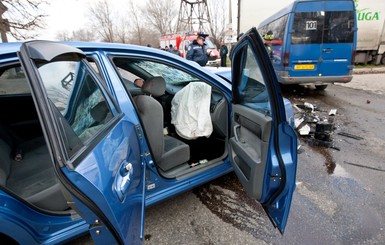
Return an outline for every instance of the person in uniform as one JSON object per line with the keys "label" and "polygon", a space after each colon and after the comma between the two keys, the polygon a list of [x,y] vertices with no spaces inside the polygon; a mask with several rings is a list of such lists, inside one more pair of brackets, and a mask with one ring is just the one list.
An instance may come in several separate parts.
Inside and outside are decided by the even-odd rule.
{"label": "person in uniform", "polygon": [[271,60],[273,60],[274,56],[273,54],[272,41],[274,38],[273,32],[270,29],[267,33],[262,36],[264,40],[264,44],[267,51]]}
{"label": "person in uniform", "polygon": [[206,65],[208,61],[208,57],[207,48],[205,42],[205,38],[209,35],[201,33],[198,33],[197,39],[195,40],[189,45],[188,50],[186,55],[186,59],[194,61],[198,63],[199,65],[204,66]]}

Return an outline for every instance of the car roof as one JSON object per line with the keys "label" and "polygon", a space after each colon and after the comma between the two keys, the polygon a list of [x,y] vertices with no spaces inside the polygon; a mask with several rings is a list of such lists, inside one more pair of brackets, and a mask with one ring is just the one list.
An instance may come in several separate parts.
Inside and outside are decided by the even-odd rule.
{"label": "car roof", "polygon": [[[167,57],[174,60],[179,60],[184,63],[189,65],[207,74],[211,74],[218,78],[218,76],[213,75],[217,72],[210,71],[207,69],[202,69],[196,62],[188,60],[176,55],[169,52],[154,48],[150,47],[128,44],[115,43],[97,42],[74,42],[52,41],[53,42],[57,42],[69,45],[80,49],[84,52],[100,51],[123,52],[129,51],[138,54],[149,54],[153,56],[163,57],[167,59]],[[0,62],[8,61],[17,59],[17,55],[23,42],[11,42],[9,43],[0,43]],[[227,81],[221,79],[217,80],[225,86],[229,86]]]}
{"label": "car roof", "polygon": [[[116,50],[121,50],[144,51],[149,51],[153,53],[158,53],[164,55],[175,57],[175,55],[165,51],[156,49],[154,48],[136,45],[128,44],[115,43],[95,42],[62,42],[58,41],[58,42],[79,48],[80,49],[85,50],[89,49],[90,50],[100,49],[109,50],[113,49]],[[0,43],[0,55],[18,52],[23,42],[11,42],[9,43]],[[57,41],[52,41],[55,42]]]}

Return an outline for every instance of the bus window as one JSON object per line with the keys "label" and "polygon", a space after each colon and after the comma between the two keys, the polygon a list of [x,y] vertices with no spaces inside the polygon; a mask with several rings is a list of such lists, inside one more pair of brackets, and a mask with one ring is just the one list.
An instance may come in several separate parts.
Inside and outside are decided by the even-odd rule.
{"label": "bus window", "polygon": [[291,44],[309,44],[332,43],[349,43],[353,42],[353,38],[354,33],[353,29],[354,25],[354,11],[333,11],[329,12],[319,11],[317,12],[301,12],[295,13],[293,27],[293,32],[291,40]]}
{"label": "bus window", "polygon": [[322,43],[323,30],[325,11],[319,11],[317,12],[299,12],[295,13],[294,17],[293,30],[291,41],[292,44],[317,44]]}
{"label": "bus window", "polygon": [[274,39],[283,41],[284,38],[287,19],[287,17],[289,16],[285,15],[271,23],[272,24],[269,24],[267,29],[272,31],[274,35]]}
{"label": "bus window", "polygon": [[332,12],[327,12],[325,19],[325,30],[323,43],[353,43],[354,33],[353,29],[354,25],[354,11],[334,11]]}

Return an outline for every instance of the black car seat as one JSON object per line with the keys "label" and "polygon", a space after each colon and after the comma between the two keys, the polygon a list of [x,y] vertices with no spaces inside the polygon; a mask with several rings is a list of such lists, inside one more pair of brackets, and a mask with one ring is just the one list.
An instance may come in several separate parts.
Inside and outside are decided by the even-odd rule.
{"label": "black car seat", "polygon": [[42,209],[54,211],[62,211],[68,208],[67,203],[61,191],[59,182],[53,170],[52,160],[51,159],[43,137],[39,137],[29,141],[19,144],[19,148],[23,149],[24,155],[22,161],[15,161],[12,156],[12,147],[4,140],[0,137],[0,185],[5,187],[28,202]]}
{"label": "black car seat", "polygon": [[150,95],[139,95],[134,98],[138,111],[139,116],[142,122],[154,159],[158,167],[164,171],[169,170],[188,161],[190,158],[190,149],[188,145],[181,141],[173,137],[164,134],[163,131],[164,124],[163,117],[163,109],[160,103],[151,96],[158,97],[164,94],[166,85],[165,80],[161,77],[153,77],[146,80],[142,88],[143,92]]}

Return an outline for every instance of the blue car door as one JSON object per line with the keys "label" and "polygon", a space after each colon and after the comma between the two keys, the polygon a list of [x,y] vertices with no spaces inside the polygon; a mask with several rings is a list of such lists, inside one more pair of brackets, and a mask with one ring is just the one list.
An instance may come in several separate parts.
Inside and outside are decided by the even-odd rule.
{"label": "blue car door", "polygon": [[261,39],[255,27],[245,34],[235,47],[232,62],[232,129],[230,142],[230,156],[234,170],[248,195],[260,202],[276,227],[283,233],[286,226],[295,185],[297,158],[297,140],[295,132],[285,119],[285,111],[282,96],[280,92],[278,82],[268,55]]}
{"label": "blue car door", "polygon": [[140,243],[143,235],[144,209],[144,187],[145,169],[141,151],[142,136],[137,118],[131,118],[121,112],[118,106],[106,88],[107,86],[93,70],[86,60],[83,52],[76,48],[59,43],[44,41],[25,42],[21,47],[19,55],[24,69],[27,75],[44,133],[54,166],[55,172],[63,187],[63,193],[72,209],[84,218],[89,225],[89,231],[94,240],[95,244],[133,244]]}

